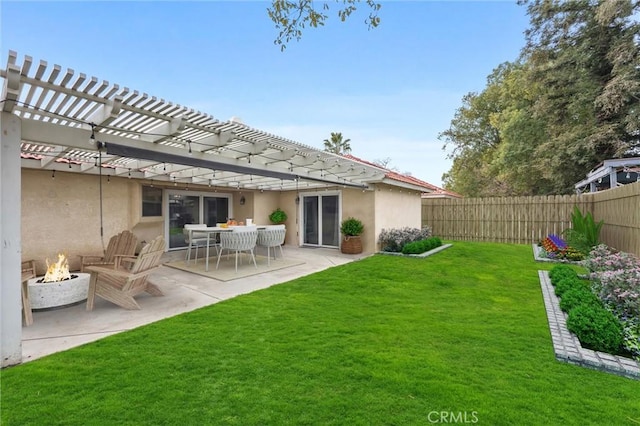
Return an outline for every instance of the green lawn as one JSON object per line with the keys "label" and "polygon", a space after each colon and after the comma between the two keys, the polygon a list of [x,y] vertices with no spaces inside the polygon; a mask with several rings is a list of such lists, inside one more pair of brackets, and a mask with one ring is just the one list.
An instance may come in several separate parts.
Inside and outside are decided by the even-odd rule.
{"label": "green lawn", "polygon": [[552,266],[533,262],[531,246],[456,242],[453,247],[425,259],[378,255],[188,313],[2,371],[1,376],[1,420],[5,425],[98,424],[202,425],[211,424],[257,425],[424,425],[445,420],[490,425],[612,425],[640,425],[640,382],[555,361],[537,271]]}

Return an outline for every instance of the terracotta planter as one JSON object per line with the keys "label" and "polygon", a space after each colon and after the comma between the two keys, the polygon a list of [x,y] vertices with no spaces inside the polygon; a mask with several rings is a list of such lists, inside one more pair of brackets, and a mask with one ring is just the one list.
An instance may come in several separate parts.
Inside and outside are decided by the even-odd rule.
{"label": "terracotta planter", "polygon": [[357,254],[362,253],[363,250],[361,238],[360,236],[345,236],[342,241],[341,248],[341,252],[347,254]]}

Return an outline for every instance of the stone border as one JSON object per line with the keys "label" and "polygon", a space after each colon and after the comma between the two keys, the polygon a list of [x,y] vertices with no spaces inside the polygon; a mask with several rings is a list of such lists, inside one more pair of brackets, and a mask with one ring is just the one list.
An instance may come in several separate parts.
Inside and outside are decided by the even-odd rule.
{"label": "stone border", "polygon": [[533,253],[535,261],[542,262],[560,263],[580,265],[583,263],[580,261],[571,261],[563,259],[553,259],[545,257],[541,257],[539,254],[542,249],[541,247],[540,247],[535,243],[532,244]]}
{"label": "stone border", "polygon": [[378,254],[390,255],[394,256],[411,257],[422,258],[427,257],[433,254],[435,254],[448,248],[452,246],[452,244],[445,244],[426,252],[418,254],[406,254],[394,252],[379,251]]}
{"label": "stone border", "polygon": [[640,381],[640,364],[632,359],[591,350],[582,347],[577,337],[566,328],[566,314],[561,310],[547,271],[538,271],[544,301],[556,359],[560,361],[614,374]]}

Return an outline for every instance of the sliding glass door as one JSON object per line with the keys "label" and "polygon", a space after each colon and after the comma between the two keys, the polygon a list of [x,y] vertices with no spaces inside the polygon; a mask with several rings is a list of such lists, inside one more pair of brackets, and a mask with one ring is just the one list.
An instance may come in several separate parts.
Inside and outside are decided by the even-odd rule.
{"label": "sliding glass door", "polygon": [[184,224],[200,223],[204,223],[210,226],[214,226],[218,223],[226,222],[228,217],[231,217],[230,204],[230,195],[224,194],[217,194],[213,196],[209,193],[203,194],[199,194],[186,191],[169,191],[168,196],[168,219],[169,249],[181,248],[187,246],[183,232]]}
{"label": "sliding glass door", "polygon": [[330,194],[306,195],[302,195],[303,239],[303,244],[307,245],[331,247],[339,247],[339,238],[340,198],[338,193],[328,193]]}

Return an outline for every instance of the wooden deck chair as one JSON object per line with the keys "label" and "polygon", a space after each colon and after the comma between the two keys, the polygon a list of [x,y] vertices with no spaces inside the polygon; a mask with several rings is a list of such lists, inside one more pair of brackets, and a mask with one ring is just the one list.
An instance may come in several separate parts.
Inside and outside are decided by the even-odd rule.
{"label": "wooden deck chair", "polygon": [[116,255],[126,256],[130,256],[134,255],[137,243],[137,239],[133,233],[127,230],[125,230],[111,238],[103,256],[97,255],[80,255],[81,261],[81,272],[85,272],[85,268],[88,266],[99,266],[114,265]]}
{"label": "wooden deck chair", "polygon": [[[165,240],[160,236],[143,247],[138,256],[116,256],[116,263],[112,266],[88,266],[86,269],[91,275],[86,308],[90,312],[93,308],[96,295],[126,309],[140,309],[139,305],[133,298],[144,291],[154,296],[163,296],[162,291],[148,280],[149,274],[159,268],[161,257],[165,250]],[[130,268],[122,266],[125,261],[131,264]]]}
{"label": "wooden deck chair", "polygon": [[28,280],[32,278],[36,277],[36,266],[34,260],[27,261],[23,261],[21,264],[21,288],[22,308],[24,321],[26,326],[30,326],[33,322],[33,318],[32,311],[30,303],[29,295]]}

